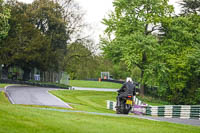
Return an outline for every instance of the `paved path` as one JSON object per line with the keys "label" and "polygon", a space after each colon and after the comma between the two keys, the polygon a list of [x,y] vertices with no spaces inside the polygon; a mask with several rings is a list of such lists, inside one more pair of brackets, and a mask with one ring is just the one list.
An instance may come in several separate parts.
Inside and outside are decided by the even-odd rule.
{"label": "paved path", "polygon": [[119,89],[113,89],[99,88],[90,88],[76,87],[72,87],[72,89],[77,90],[86,90],[99,91],[113,92],[115,92]]}
{"label": "paved path", "polygon": [[32,105],[36,105],[51,106],[62,107],[71,108],[68,104],[64,102],[55,96],[47,92],[50,90],[54,90],[52,89],[39,87],[25,86],[10,86],[6,88],[6,92],[12,104],[17,104]]}
{"label": "paved path", "polygon": [[0,88],[0,91],[3,91],[3,88]]}
{"label": "paved path", "polygon": [[[56,97],[47,92],[49,91],[47,90],[54,90],[52,89],[38,87],[22,86],[13,86],[7,88],[6,91],[9,97],[13,104],[21,104],[36,105],[40,105],[53,106],[70,108],[70,106],[62,101]],[[200,120],[188,119],[173,118],[155,117],[150,116],[130,115],[122,115],[106,113],[87,112],[83,111],[72,111],[57,109],[46,109],[49,110],[63,112],[78,112],[87,113],[91,114],[108,116],[121,117],[132,117],[137,118],[150,120],[157,121],[163,121],[173,123],[183,124],[187,125],[200,126]],[[85,90],[104,91],[110,91],[114,92],[117,90],[115,89],[104,89],[94,88],[90,88],[72,87],[76,90]]]}
{"label": "paved path", "polygon": [[172,118],[156,117],[147,116],[135,115],[123,115],[119,114],[103,113],[90,112],[82,111],[78,111],[66,110],[60,109],[44,108],[36,108],[38,109],[45,110],[56,111],[61,112],[65,112],[84,113],[98,115],[108,116],[119,117],[129,117],[143,119],[154,121],[170,122],[171,123],[182,124],[187,125],[200,126],[200,122],[199,120],[191,119],[186,119]]}
{"label": "paved path", "polygon": [[[125,115],[109,114],[103,114],[103,115],[116,116],[132,117],[138,118],[151,120],[158,121],[164,121],[172,123],[184,124],[189,125],[200,126],[200,120],[191,119],[187,119],[173,118],[157,117],[148,116],[136,115],[130,115],[126,116],[128,115],[123,116]],[[107,89],[93,88],[89,88],[75,87],[71,87],[74,88],[76,90],[86,90],[101,91],[106,91],[115,92],[118,90],[116,89]],[[102,113],[98,113],[96,114],[100,114],[102,115]]]}

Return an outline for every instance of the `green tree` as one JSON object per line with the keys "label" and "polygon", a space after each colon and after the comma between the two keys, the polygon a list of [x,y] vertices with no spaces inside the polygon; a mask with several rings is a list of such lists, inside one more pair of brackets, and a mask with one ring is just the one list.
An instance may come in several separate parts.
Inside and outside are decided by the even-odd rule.
{"label": "green tree", "polygon": [[171,23],[163,23],[163,26],[165,34],[162,43],[162,47],[164,55],[163,58],[166,65],[167,70],[165,76],[162,81],[162,83],[165,83],[165,87],[167,86],[168,99],[172,102],[179,104],[197,104],[200,100],[200,81],[199,83],[200,76],[199,72],[200,66],[200,42],[199,38],[200,26],[199,24],[200,20],[200,16],[196,15],[188,15],[190,16],[178,17],[174,17]]}
{"label": "green tree", "polygon": [[31,23],[35,25],[37,29],[39,29],[44,35],[50,39],[51,47],[53,53],[52,54],[52,62],[54,62],[48,65],[52,66],[53,71],[58,71],[66,69],[65,68],[63,61],[64,57],[67,52],[67,45],[68,45],[74,41],[71,40],[77,40],[81,32],[80,31],[84,24],[82,23],[83,13],[80,12],[80,9],[78,5],[72,0],[35,0],[29,7],[29,9],[28,14],[31,19]]}
{"label": "green tree", "polygon": [[84,39],[86,40],[79,40],[69,45],[68,46],[68,51],[66,56],[65,57],[64,63],[65,63],[66,70],[70,75],[71,79],[85,79],[94,78],[96,77],[96,73],[95,70],[97,67],[96,59],[95,53],[94,55],[95,50],[93,46],[94,46],[94,42],[90,40]]}
{"label": "green tree", "polygon": [[67,45],[71,43],[72,39],[77,41],[76,32],[79,36],[82,25],[83,27],[82,19],[83,15],[80,11],[80,9],[77,5],[73,0],[58,0],[54,1],[50,0],[36,0],[31,4],[25,4],[18,2],[15,0],[8,0],[7,5],[11,10],[11,18],[8,23],[11,25],[11,29],[8,34],[8,35],[2,42],[2,46],[0,50],[0,58],[3,64],[5,64],[5,68],[7,71],[9,67],[14,65],[18,65],[24,69],[25,74],[23,79],[26,79],[29,74],[30,70],[35,67],[42,71],[62,71],[66,68],[65,65],[64,58],[67,53]]}
{"label": "green tree", "polygon": [[66,28],[66,24],[68,24],[64,21],[62,13],[63,11],[62,7],[56,2],[49,0],[36,0],[28,7],[27,12],[28,17],[29,15],[30,21],[31,23],[36,26],[37,29],[41,31],[41,33],[45,35],[50,41],[52,53],[52,61],[48,63],[52,70],[57,71],[61,69],[61,62],[63,59],[65,52],[66,54],[66,47],[68,38],[69,40],[69,36],[67,33]]}
{"label": "green tree", "polygon": [[0,0],[0,41],[7,36],[9,29],[8,19],[10,18],[10,10],[6,7],[5,6],[3,3],[3,0]]}
{"label": "green tree", "polygon": [[24,74],[23,79],[27,81],[30,72],[34,67],[39,69],[42,70],[47,70],[49,61],[51,58],[50,54],[51,56],[50,42],[48,38],[43,35],[40,31],[36,29],[34,25],[30,23],[30,19],[26,13],[28,6],[28,5],[21,3],[16,2],[14,1],[10,1],[9,5],[11,9],[11,17],[9,21],[10,27],[11,27],[7,37],[2,41],[2,47],[0,51],[1,59],[5,65],[5,69],[6,67],[7,71],[9,67],[15,65],[19,66],[24,70]]}
{"label": "green tree", "polygon": [[[105,31],[107,38],[103,38],[101,42],[103,46],[103,50],[106,57],[111,58],[115,62],[124,61],[130,69],[134,66],[138,67],[141,71],[141,86],[140,90],[142,96],[144,93],[144,89],[146,81],[144,77],[145,76],[145,72],[151,62],[151,58],[156,52],[158,46],[158,41],[157,37],[152,35],[152,33],[160,28],[160,21],[167,20],[166,18],[171,15],[169,14],[173,11],[173,7],[168,5],[168,0],[144,0],[140,1],[136,0],[117,0],[113,2],[115,10],[110,14],[108,19],[103,19],[103,22],[107,27]],[[114,39],[111,37],[114,36]]]}
{"label": "green tree", "polygon": [[200,1],[198,0],[182,0],[184,1],[180,2],[180,4],[182,7],[182,13],[186,15],[187,14],[192,14],[190,13],[199,14],[200,12]]}

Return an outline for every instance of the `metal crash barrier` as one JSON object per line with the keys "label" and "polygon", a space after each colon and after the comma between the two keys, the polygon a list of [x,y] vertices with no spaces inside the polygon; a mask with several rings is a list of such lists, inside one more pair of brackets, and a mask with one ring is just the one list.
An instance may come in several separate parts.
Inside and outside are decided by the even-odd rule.
{"label": "metal crash barrier", "polygon": [[[174,105],[156,106],[151,106],[144,103],[135,97],[134,96],[135,105],[133,107],[131,112],[138,115],[145,115],[161,117],[172,118],[190,119],[196,119],[200,120],[200,105]],[[108,109],[116,111],[115,105],[116,107],[116,102],[108,100],[107,101],[107,109]]]}
{"label": "metal crash barrier", "polygon": [[[146,106],[147,108],[148,104],[146,104],[134,96],[133,99],[135,104],[134,105],[131,111],[132,112],[136,114],[146,114]],[[115,105],[116,107],[116,102],[108,100],[107,101],[107,109],[108,109],[116,111]]]}
{"label": "metal crash barrier", "polygon": [[146,115],[155,116],[159,116],[169,118],[174,118],[191,119],[199,119],[200,121],[200,105],[167,105],[163,106],[147,106],[146,109]]}

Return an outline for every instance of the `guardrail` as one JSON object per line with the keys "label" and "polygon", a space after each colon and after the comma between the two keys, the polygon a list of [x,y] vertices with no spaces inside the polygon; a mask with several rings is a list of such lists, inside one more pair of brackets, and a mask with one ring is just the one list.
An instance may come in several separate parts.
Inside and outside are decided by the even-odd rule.
{"label": "guardrail", "polygon": [[[113,80],[107,79],[100,79],[102,81],[106,82],[110,82],[122,84],[126,81]],[[86,80],[93,81],[99,81],[99,79],[86,79]]]}
{"label": "guardrail", "polygon": [[47,83],[43,82],[45,83],[41,82],[35,82],[27,81],[13,80],[6,80],[0,79],[0,83],[16,84],[23,84],[28,85],[41,87],[56,88],[65,89],[69,89],[70,87],[71,86],[67,86],[65,85],[66,86],[62,86],[56,85],[54,82],[53,84]]}
{"label": "guardrail", "polygon": [[[134,95],[133,99],[135,103],[134,108],[132,108],[132,112],[134,112],[138,114],[145,114],[146,113],[146,109],[143,108],[149,105],[145,103],[140,100],[135,96]],[[116,107],[116,102],[108,100],[107,101],[107,109],[108,109],[116,111],[115,105]]]}
{"label": "guardrail", "polygon": [[[141,101],[135,97],[134,99],[135,103],[135,105],[133,107],[132,112],[136,114],[140,114],[154,116],[170,118],[174,118],[189,119],[196,119],[200,120],[200,105],[174,105],[156,106],[150,106],[146,104],[145,104]],[[107,101],[107,109],[110,109],[116,111],[115,105],[116,107],[116,102],[108,100]]]}
{"label": "guardrail", "polygon": [[163,106],[147,106],[146,109],[146,115],[155,116],[160,116],[168,118],[174,118],[191,119],[199,119],[200,121],[200,105],[167,105]]}

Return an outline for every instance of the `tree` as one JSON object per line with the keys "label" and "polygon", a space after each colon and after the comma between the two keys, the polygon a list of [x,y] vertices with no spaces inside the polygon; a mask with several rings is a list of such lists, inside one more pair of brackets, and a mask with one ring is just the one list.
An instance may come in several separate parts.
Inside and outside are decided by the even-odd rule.
{"label": "tree", "polygon": [[184,1],[180,2],[180,4],[182,7],[182,13],[186,15],[187,14],[192,14],[190,13],[199,14],[200,12],[200,1],[198,0],[182,0]]}
{"label": "tree", "polygon": [[50,40],[50,44],[52,57],[52,61],[50,63],[49,61],[49,66],[51,66],[50,70],[59,71],[61,68],[61,60],[63,60],[64,55],[66,52],[66,48],[67,40],[69,39],[69,35],[67,34],[66,27],[66,23],[63,19],[63,15],[62,14],[63,10],[59,4],[53,1],[49,0],[36,0],[28,7],[27,12],[27,14],[30,19],[30,22],[43,34]]}
{"label": "tree", "polygon": [[7,37],[2,41],[2,47],[0,51],[1,55],[0,57],[3,62],[6,65],[4,66],[7,70],[11,66],[16,65],[22,68],[24,71],[23,79],[26,80],[28,79],[30,71],[35,67],[41,70],[46,70],[48,67],[49,60],[51,59],[51,55],[50,42],[48,38],[43,35],[40,31],[36,29],[34,25],[30,23],[30,20],[26,12],[28,7],[28,5],[21,3],[16,2],[14,1],[10,1],[9,5],[11,9],[11,17],[9,21],[9,23],[10,27],[11,27]]}
{"label": "tree", "polygon": [[160,37],[161,46],[160,51],[162,52],[160,61],[162,65],[162,71],[157,71],[156,75],[155,75],[158,85],[162,91],[159,92],[159,94],[167,99],[171,102],[177,104],[195,104],[199,103],[200,99],[200,86],[199,82],[200,76],[199,72],[200,68],[200,62],[199,58],[200,53],[199,26],[200,19],[199,14],[199,9],[200,3],[196,0],[184,0],[180,3],[182,6],[182,12],[181,16],[176,16],[169,20],[171,21],[162,21],[162,28],[161,33],[165,33]]}
{"label": "tree", "polygon": [[3,0],[0,0],[0,41],[7,36],[9,29],[8,19],[10,18],[10,10],[6,7],[5,6],[3,3]]}
{"label": "tree", "polygon": [[[173,7],[168,5],[168,0],[144,0],[140,1],[136,0],[115,0],[113,4],[115,11],[110,14],[108,19],[103,19],[103,24],[107,26],[105,32],[108,38],[103,38],[101,41],[103,48],[102,48],[106,57],[111,58],[115,62],[124,61],[130,69],[134,66],[138,67],[141,71],[141,86],[140,90],[142,96],[144,93],[145,82],[144,74],[145,76],[145,71],[151,62],[151,58],[156,52],[158,46],[159,46],[157,37],[152,35],[152,33],[160,28],[160,22],[164,20],[168,20],[165,18],[171,15],[169,14],[173,11]],[[114,35],[114,39],[110,38]]]}
{"label": "tree", "polygon": [[78,40],[83,39],[80,37],[86,38],[86,37],[82,35],[82,32],[83,28],[87,26],[84,22],[84,12],[79,5],[75,0],[53,0],[60,5],[62,9],[62,13],[63,19],[66,24],[65,27],[66,25],[67,36],[68,34],[69,38],[67,41],[68,43],[77,41]]}
{"label": "tree", "polygon": [[199,24],[200,20],[200,16],[194,14],[192,15],[178,17],[174,17],[170,23],[168,22],[162,23],[165,35],[162,39],[162,47],[161,51],[164,53],[162,57],[162,61],[165,65],[165,74],[157,73],[160,75],[159,80],[159,86],[164,89],[162,96],[166,98],[173,103],[178,104],[195,104],[199,103],[200,99],[200,81],[199,83],[200,75],[199,71],[200,69],[200,39],[199,41],[200,28]]}
{"label": "tree", "polygon": [[51,64],[54,71],[57,71],[64,70],[65,66],[63,66],[63,60],[67,51],[67,45],[68,45],[74,41],[71,40],[76,40],[81,38],[78,38],[80,31],[83,25],[82,22],[83,15],[80,11],[80,9],[78,5],[72,0],[35,0],[29,8],[29,16],[31,19],[31,23],[35,25],[37,29],[38,29],[46,36],[50,39],[52,51],[53,51],[52,59],[53,63]]}
{"label": "tree", "polygon": [[86,39],[84,40],[78,40],[75,42],[70,44],[67,49],[68,49],[67,55],[65,56],[64,65],[66,67],[66,71],[69,73],[71,78],[74,79],[85,79],[92,78],[96,77],[96,73],[95,70],[97,67],[95,52],[96,50],[94,47],[94,42],[90,40]]}

